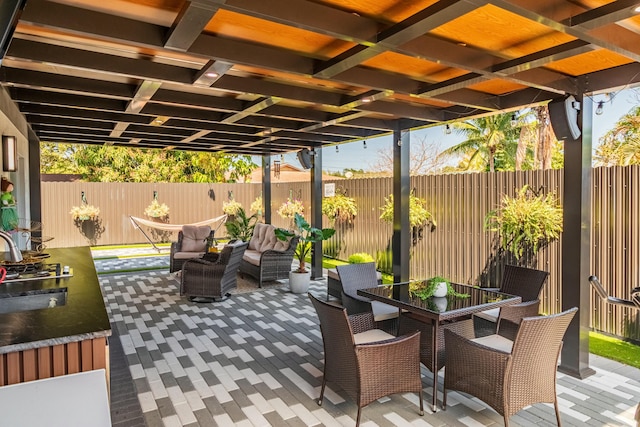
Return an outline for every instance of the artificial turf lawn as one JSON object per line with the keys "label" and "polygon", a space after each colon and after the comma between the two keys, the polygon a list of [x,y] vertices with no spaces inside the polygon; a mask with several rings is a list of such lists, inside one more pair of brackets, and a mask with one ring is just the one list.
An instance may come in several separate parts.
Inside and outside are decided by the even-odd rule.
{"label": "artificial turf lawn", "polygon": [[640,369],[640,345],[638,345],[601,334],[593,332],[589,332],[589,351],[594,354]]}

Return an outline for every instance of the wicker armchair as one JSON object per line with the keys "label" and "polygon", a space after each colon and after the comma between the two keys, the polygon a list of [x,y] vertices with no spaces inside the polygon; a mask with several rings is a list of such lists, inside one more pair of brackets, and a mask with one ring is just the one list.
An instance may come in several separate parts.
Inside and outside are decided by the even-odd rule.
{"label": "wicker armchair", "polygon": [[[523,306],[518,308],[519,303],[509,310],[512,310],[508,316],[508,320],[519,322],[519,318],[538,314],[537,307],[527,303],[538,300],[540,293],[549,273],[545,271],[517,266],[511,265],[506,265],[501,285],[498,291],[509,294],[521,296]],[[484,311],[473,316],[476,336],[485,336],[495,334],[497,325],[501,310],[506,307]]]}
{"label": "wicker armchair", "polygon": [[362,263],[341,265],[336,267],[340,280],[342,288],[341,298],[342,304],[350,315],[366,312],[372,312],[374,320],[378,325],[378,327],[388,332],[393,333],[397,332],[397,321],[399,314],[399,308],[357,295],[358,290],[378,286],[378,280],[374,262],[369,263]]}
{"label": "wicker armchair", "polygon": [[178,240],[172,243],[170,249],[170,261],[169,272],[180,271],[185,261],[190,259],[201,258],[206,251],[207,239],[214,239],[214,231],[208,226],[202,226],[184,225],[178,235]]}
{"label": "wicker armchair", "polygon": [[207,253],[203,259],[194,259],[185,261],[182,268],[180,294],[188,296],[190,300],[201,302],[206,301],[225,300],[229,295],[229,291],[237,286],[237,274],[241,259],[248,243],[240,241],[225,246],[220,253]]}
{"label": "wicker armchair", "polygon": [[419,361],[419,331],[399,338],[382,331],[375,329],[371,313],[364,313],[350,317],[344,308],[322,301],[309,293],[310,298],[318,314],[324,347],[324,372],[318,404],[321,406],[327,381],[334,383],[344,390],[347,395],[358,404],[356,427],[360,422],[362,408],[382,397],[397,393],[412,392],[418,393],[420,409],[419,413],[423,416],[422,386]]}
{"label": "wicker armchair", "polygon": [[289,278],[295,250],[298,243],[298,237],[294,237],[287,242],[279,241],[274,234],[275,227],[270,224],[257,223],[254,229],[254,233],[249,243],[249,246],[244,255],[240,267],[240,273],[248,275],[254,278],[258,281],[258,286],[261,287],[263,282]]}
{"label": "wicker armchair", "polygon": [[526,318],[522,319],[515,340],[511,341],[503,337],[495,335],[474,339],[464,338],[450,331],[445,331],[445,341],[447,349],[444,388],[443,408],[446,408],[447,390],[455,390],[469,394],[482,400],[504,417],[505,426],[509,427],[509,418],[525,407],[537,403],[553,403],[558,425],[561,425],[560,415],[556,393],[556,371],[562,344],[562,340],[568,326],[578,309],[574,308],[558,314]]}

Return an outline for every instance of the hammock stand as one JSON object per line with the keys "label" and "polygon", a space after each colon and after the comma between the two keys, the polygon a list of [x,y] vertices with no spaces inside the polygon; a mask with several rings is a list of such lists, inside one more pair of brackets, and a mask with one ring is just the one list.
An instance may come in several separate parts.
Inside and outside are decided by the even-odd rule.
{"label": "hammock stand", "polygon": [[177,232],[181,231],[184,225],[201,226],[212,224],[218,222],[220,223],[213,229],[215,237],[215,234],[224,223],[228,215],[225,214],[218,217],[190,224],[175,224],[161,223],[133,216],[129,216],[131,222],[134,227],[139,230],[153,247],[153,248],[159,252],[161,251],[143,229],[141,226],[146,226],[164,231]]}

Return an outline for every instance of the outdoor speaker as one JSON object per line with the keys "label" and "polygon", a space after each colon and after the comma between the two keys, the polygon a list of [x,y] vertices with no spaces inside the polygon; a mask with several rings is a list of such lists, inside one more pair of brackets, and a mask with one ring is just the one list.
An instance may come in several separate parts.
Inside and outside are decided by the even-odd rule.
{"label": "outdoor speaker", "polygon": [[310,169],[312,166],[312,155],[308,148],[304,148],[297,153],[297,157],[300,163],[304,169]]}
{"label": "outdoor speaker", "polygon": [[579,104],[573,96],[570,96],[563,99],[555,100],[551,101],[548,105],[549,113],[549,119],[555,134],[558,140],[566,140],[575,141],[580,137],[581,133],[578,123]]}

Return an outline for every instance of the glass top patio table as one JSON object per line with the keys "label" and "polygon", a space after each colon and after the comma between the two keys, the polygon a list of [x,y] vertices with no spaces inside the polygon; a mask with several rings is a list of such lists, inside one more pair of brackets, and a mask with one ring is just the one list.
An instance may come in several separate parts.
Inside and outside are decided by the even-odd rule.
{"label": "glass top patio table", "polygon": [[[456,292],[469,294],[469,298],[452,296],[442,297],[432,297],[425,300],[410,295],[405,298],[397,299],[393,297],[394,288],[409,286],[409,281],[390,285],[385,284],[370,288],[358,290],[358,295],[394,306],[412,314],[414,319],[418,319],[426,325],[431,327],[431,342],[421,336],[421,346],[431,346],[431,367],[438,367],[438,353],[442,351],[444,345],[442,325],[448,323],[469,318],[472,314],[506,305],[521,303],[521,297],[467,285],[451,283]],[[437,394],[437,368],[435,368],[433,386],[432,410],[436,412]]]}

